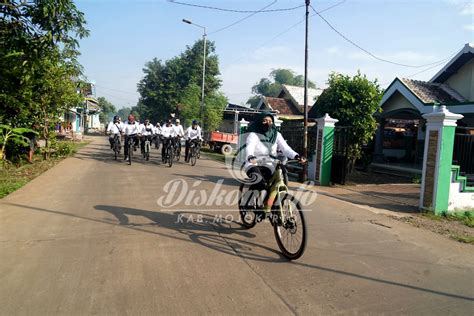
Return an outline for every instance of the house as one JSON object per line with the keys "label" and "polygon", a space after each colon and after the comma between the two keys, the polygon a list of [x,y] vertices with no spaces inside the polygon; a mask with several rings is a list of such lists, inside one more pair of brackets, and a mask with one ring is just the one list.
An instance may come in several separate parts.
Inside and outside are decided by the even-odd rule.
{"label": "house", "polygon": [[[280,91],[276,97],[268,97],[262,96],[260,101],[254,109],[261,110],[268,110],[277,112],[279,117],[284,120],[303,119],[304,111],[304,87],[292,86],[283,84]],[[308,98],[308,113],[318,98],[324,90],[320,89],[307,88]]]}
{"label": "house", "polygon": [[[231,133],[237,133],[238,126],[238,122],[242,119],[247,120],[245,121],[253,122],[256,116],[266,110],[259,110],[249,107],[229,103],[224,110],[224,115],[222,123],[218,129],[220,132]],[[274,111],[269,110],[273,113]]]}
{"label": "house", "polygon": [[84,98],[83,102],[74,107],[71,107],[61,118],[61,125],[59,131],[60,134],[66,137],[74,139],[82,139],[83,134],[90,129],[94,129],[98,130],[101,126],[99,120],[100,107],[99,107],[97,99],[95,97],[95,87],[93,83],[86,83],[80,91],[78,88],[78,93],[82,94]]}
{"label": "house", "polygon": [[404,78],[395,78],[385,91],[380,104],[382,111],[378,116],[379,127],[376,136],[374,162],[399,162],[412,164],[414,168],[419,168],[423,158],[425,135],[425,121],[421,115],[432,112],[439,104],[446,105],[449,110],[454,113],[462,114],[464,118],[458,122],[458,126],[474,127],[474,44],[466,44],[461,51],[457,54],[440,70],[428,81],[413,80]]}

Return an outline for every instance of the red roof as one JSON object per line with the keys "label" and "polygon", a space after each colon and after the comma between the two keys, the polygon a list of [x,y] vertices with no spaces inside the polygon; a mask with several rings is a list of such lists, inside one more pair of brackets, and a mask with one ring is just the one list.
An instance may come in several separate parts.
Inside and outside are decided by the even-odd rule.
{"label": "red roof", "polygon": [[292,102],[286,99],[280,98],[269,97],[265,97],[267,103],[271,108],[272,109],[279,112],[279,115],[302,115],[302,114],[292,103]]}

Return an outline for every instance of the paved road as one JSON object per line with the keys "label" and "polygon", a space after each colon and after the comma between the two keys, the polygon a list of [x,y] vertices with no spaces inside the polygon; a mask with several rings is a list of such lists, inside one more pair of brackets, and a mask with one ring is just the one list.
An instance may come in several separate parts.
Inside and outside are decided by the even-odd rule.
{"label": "paved road", "polygon": [[156,201],[164,195],[163,187],[170,179],[182,179],[198,191],[191,200],[213,189],[218,179],[224,179],[222,190],[235,190],[236,183],[222,164],[203,158],[195,168],[180,162],[171,168],[159,164],[155,150],[151,162],[138,162],[130,166],[122,162],[113,161],[104,138],[94,137],[93,142],[74,157],[65,160],[21,189],[0,201],[0,313],[4,315],[26,314],[41,315],[122,314],[126,315],[169,314],[239,313],[260,314],[413,314],[420,315],[471,314],[474,309],[474,248],[416,228],[330,197],[319,195],[307,214],[310,237],[305,255],[297,262],[288,262],[280,256],[270,224],[260,224],[252,230],[244,230],[237,222],[213,223],[214,215],[233,215],[237,221],[237,212],[231,212],[222,206],[190,207],[175,197],[171,202],[179,202],[178,207],[160,207]]}

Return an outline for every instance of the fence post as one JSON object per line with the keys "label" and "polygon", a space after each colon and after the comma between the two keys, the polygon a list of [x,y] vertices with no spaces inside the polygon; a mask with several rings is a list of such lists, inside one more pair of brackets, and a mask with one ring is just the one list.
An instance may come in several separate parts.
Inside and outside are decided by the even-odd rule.
{"label": "fence post", "polygon": [[243,118],[238,122],[239,129],[238,127],[238,139],[237,156],[237,160],[241,161],[245,161],[247,157],[244,157],[245,153],[245,148],[244,148],[246,141],[246,135],[245,135],[249,124],[250,123]]}
{"label": "fence post", "polygon": [[427,122],[426,127],[425,148],[424,152],[420,204],[421,209],[431,210],[437,215],[448,210],[448,206],[451,177],[452,162],[456,121],[463,118],[463,115],[452,113],[443,105],[431,113],[423,115]]}
{"label": "fence post", "polygon": [[313,159],[312,166],[310,166],[309,171],[310,179],[314,179],[320,186],[326,186],[330,185],[331,179],[331,170],[334,139],[334,132],[335,124],[339,120],[331,118],[326,112],[325,116],[316,120],[317,124],[317,131],[316,144],[315,159]]}
{"label": "fence post", "polygon": [[281,120],[277,117],[275,117],[275,125],[278,131],[280,131],[281,127],[281,124],[284,122]]}

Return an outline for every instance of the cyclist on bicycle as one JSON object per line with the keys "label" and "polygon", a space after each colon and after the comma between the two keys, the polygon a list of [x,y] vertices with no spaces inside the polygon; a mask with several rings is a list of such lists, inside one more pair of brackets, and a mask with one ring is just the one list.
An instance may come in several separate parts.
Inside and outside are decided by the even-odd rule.
{"label": "cyclist on bicycle", "polygon": [[202,138],[201,137],[201,129],[198,125],[196,120],[193,120],[191,126],[187,128],[185,135],[186,142],[185,149],[185,161],[188,162],[189,160],[189,155],[188,157],[190,145],[192,141],[200,142]]}
{"label": "cyclist on bicycle", "polygon": [[[245,167],[248,176],[254,181],[249,189],[254,192],[258,191],[259,195],[266,190],[266,181],[271,178],[274,170],[271,164],[258,164],[259,159],[271,157],[272,158],[277,158],[277,151],[281,151],[283,155],[291,159],[296,159],[303,163],[307,160],[302,157],[287,144],[282,135],[278,132],[274,123],[274,115],[268,112],[262,112],[257,118],[252,125],[250,125],[247,131],[248,133],[246,141],[246,152],[247,162]],[[261,219],[264,215],[264,211],[259,211],[256,215]]]}
{"label": "cyclist on bicycle", "polygon": [[113,149],[113,147],[115,135],[119,135],[119,151],[120,149],[120,137],[123,132],[124,128],[123,123],[120,122],[120,119],[118,115],[114,116],[113,121],[109,123],[106,132],[109,136],[109,138],[110,148]]}
{"label": "cyclist on bicycle", "polygon": [[184,132],[183,127],[180,123],[180,120],[176,118],[174,127],[176,132],[176,140],[175,144],[181,151],[181,143],[180,139],[183,138],[185,133]]}
{"label": "cyclist on bicycle", "polygon": [[141,124],[141,132],[140,130],[141,136],[141,152],[144,153],[145,149],[145,141],[147,140],[151,142],[153,137],[155,133],[155,129],[153,125],[151,124],[150,123],[149,119],[145,119],[144,124]]}
{"label": "cyclist on bicycle", "polygon": [[134,150],[138,143],[140,134],[141,130],[140,131],[139,123],[135,121],[135,117],[131,114],[128,116],[128,120],[124,127],[125,141],[124,160],[128,160],[128,141],[130,138],[134,139]]}
{"label": "cyclist on bicycle", "polygon": [[159,122],[157,122],[154,128],[154,134],[153,141],[154,139],[155,148],[157,149],[159,148],[161,132],[161,126]]}
{"label": "cyclist on bicycle", "polygon": [[174,125],[172,124],[170,119],[168,119],[165,124],[161,129],[161,134],[163,139],[162,152],[162,157],[164,157],[166,153],[166,148],[169,142],[171,142],[171,146],[174,147],[174,140],[177,134],[176,135],[176,130]]}

